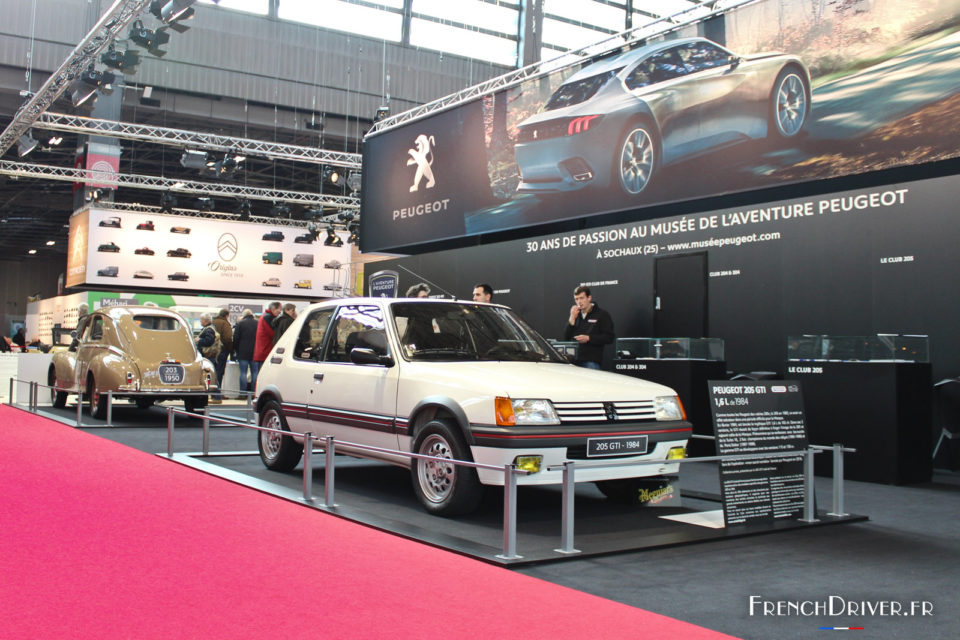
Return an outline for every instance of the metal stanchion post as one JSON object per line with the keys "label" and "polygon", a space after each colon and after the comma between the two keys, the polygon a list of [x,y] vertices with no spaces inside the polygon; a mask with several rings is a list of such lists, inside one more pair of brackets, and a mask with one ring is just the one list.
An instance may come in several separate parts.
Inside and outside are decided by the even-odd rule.
{"label": "metal stanchion post", "polygon": [[334,469],[335,449],[334,438],[331,436],[325,436],[325,488],[324,507],[333,507],[337,506],[335,502],[335,476]]}
{"label": "metal stanchion post", "polygon": [[15,380],[12,376],[9,381],[9,387],[8,404],[13,405],[14,403],[14,398],[13,396]]}
{"label": "metal stanchion post", "polygon": [[106,424],[107,428],[112,426],[112,390],[108,390],[107,395],[107,403]]}
{"label": "metal stanchion post", "polygon": [[569,554],[581,552],[573,546],[574,542],[575,476],[575,461],[566,461],[563,466],[562,497],[562,534],[561,547],[554,550],[560,553]]}
{"label": "metal stanchion post", "polygon": [[803,516],[800,521],[809,523],[818,521],[815,512],[814,500],[815,496],[814,479],[814,449],[808,448],[804,454],[804,497]]}
{"label": "metal stanchion post", "polygon": [[82,426],[82,415],[83,399],[83,395],[82,391],[77,393],[77,405],[76,426],[78,427]]}
{"label": "metal stanchion post", "polygon": [[844,509],[844,492],[843,488],[844,474],[843,446],[839,443],[833,443],[833,477],[832,481],[833,497],[833,510],[826,515],[837,517],[841,517],[849,515]]}
{"label": "metal stanchion post", "polygon": [[313,473],[312,454],[314,436],[310,431],[304,434],[303,471],[303,500],[309,502],[313,502],[312,491]]}
{"label": "metal stanchion post", "polygon": [[172,457],[174,446],[174,415],[172,407],[167,407],[167,451],[168,457]]}
{"label": "metal stanchion post", "polygon": [[209,412],[209,406],[203,406],[202,433],[202,452],[205,457],[209,454],[210,425]]}
{"label": "metal stanchion post", "polygon": [[247,400],[246,407],[247,405],[245,422],[252,423],[253,421],[253,409],[252,400],[253,396],[252,392],[247,392],[246,398]]}
{"label": "metal stanchion post", "polygon": [[509,464],[504,466],[504,514],[503,537],[503,553],[496,556],[502,559],[516,559],[522,557],[516,554],[516,489],[517,485],[514,466]]}
{"label": "metal stanchion post", "polygon": [[28,407],[30,411],[36,413],[37,409],[36,401],[37,391],[37,382],[31,382],[28,391]]}

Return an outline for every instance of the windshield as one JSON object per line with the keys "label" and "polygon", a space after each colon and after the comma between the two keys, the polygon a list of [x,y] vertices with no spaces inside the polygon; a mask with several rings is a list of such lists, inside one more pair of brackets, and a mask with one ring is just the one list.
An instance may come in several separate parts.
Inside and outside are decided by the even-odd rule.
{"label": "windshield", "polygon": [[455,303],[400,303],[391,304],[392,314],[404,357],[409,360],[430,361],[504,361],[565,362],[544,339],[510,311],[501,307]]}

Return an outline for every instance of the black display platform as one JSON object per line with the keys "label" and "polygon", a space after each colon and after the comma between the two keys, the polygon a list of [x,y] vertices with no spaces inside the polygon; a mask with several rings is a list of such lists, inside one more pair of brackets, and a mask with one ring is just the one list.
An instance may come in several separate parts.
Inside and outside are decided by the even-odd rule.
{"label": "black display platform", "polygon": [[[863,521],[868,517],[855,514],[839,518],[818,514],[820,522],[780,521],[776,523],[715,529],[663,519],[659,516],[720,510],[720,504],[711,500],[718,490],[717,468],[714,463],[684,464],[680,485],[684,503],[678,508],[631,507],[610,502],[590,483],[577,484],[574,546],[580,553],[566,554],[555,551],[561,546],[562,494],[559,486],[518,488],[516,553],[521,557],[510,559],[499,558],[503,551],[503,488],[488,487],[478,511],[465,517],[441,518],[427,514],[414,496],[409,472],[391,465],[341,456],[336,457],[336,508],[324,508],[323,503],[324,455],[314,455],[313,503],[302,501],[302,466],[287,474],[266,470],[256,453],[256,432],[242,427],[212,425],[210,436],[211,457],[198,453],[202,435],[201,420],[176,417],[174,461],[257,490],[369,526],[501,566],[517,566],[726,539],[824,525]],[[166,412],[162,406],[143,411],[118,404],[113,428],[105,428],[105,422],[87,419],[83,428],[98,435],[166,458]],[[76,409],[41,407],[39,413],[73,427]],[[214,408],[213,413],[227,414],[242,411],[244,406]]]}
{"label": "black display platform", "polygon": [[[708,380],[726,380],[726,361],[717,361],[678,359],[616,359],[614,363],[614,372],[644,379],[671,387],[677,392],[686,410],[688,419],[693,425],[694,435],[714,436],[711,414]],[[712,440],[692,439],[688,444],[688,450],[692,456],[706,456],[715,455],[715,447]]]}
{"label": "black display platform", "polygon": [[[786,364],[787,378],[800,380],[804,394],[807,426],[810,442],[819,445],[841,444],[857,449],[856,453],[844,455],[845,477],[852,480],[898,484],[926,482],[932,478],[932,391],[930,363],[892,362],[790,362]],[[831,475],[831,455],[816,456],[815,470],[818,475]]]}

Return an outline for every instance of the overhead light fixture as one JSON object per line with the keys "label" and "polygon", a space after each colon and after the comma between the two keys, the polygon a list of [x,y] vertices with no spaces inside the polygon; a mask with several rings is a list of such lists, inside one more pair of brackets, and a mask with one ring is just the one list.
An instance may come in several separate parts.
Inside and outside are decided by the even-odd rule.
{"label": "overhead light fixture", "polygon": [[237,213],[239,214],[240,220],[245,221],[249,221],[252,211],[252,205],[248,199],[243,199],[239,201],[237,209]]}
{"label": "overhead light fixture", "polygon": [[337,217],[339,221],[346,223],[353,221],[355,217],[355,214],[349,211],[339,213]]}
{"label": "overhead light fixture", "polygon": [[46,242],[46,246],[53,246],[57,243],[53,240],[49,240]]}
{"label": "overhead light fixture", "polygon": [[204,151],[186,149],[181,157],[180,162],[181,166],[192,169],[202,170],[207,167],[208,159],[208,153]]}
{"label": "overhead light fixture", "polygon": [[351,171],[348,176],[347,180],[347,184],[351,191],[355,193],[359,191],[361,187],[362,183],[362,173],[355,171]]}
{"label": "overhead light fixture", "polygon": [[245,160],[245,156],[227,153],[220,161],[207,161],[204,171],[204,175],[217,179],[230,179],[239,168],[239,163]]}
{"label": "overhead light fixture", "polygon": [[341,183],[342,176],[338,169],[331,167],[329,167],[324,170],[323,175],[323,181],[332,186],[339,186]]}
{"label": "overhead light fixture", "polygon": [[88,202],[98,202],[107,199],[110,190],[106,188],[96,188],[87,191],[85,198]]}
{"label": "overhead light fixture", "polygon": [[172,213],[174,208],[177,206],[177,199],[175,195],[168,191],[166,191],[161,195],[160,204],[160,208],[161,212]]}
{"label": "overhead light fixture", "polygon": [[378,122],[389,116],[390,110],[388,105],[382,105],[377,108],[373,121]]}
{"label": "overhead light fixture", "polygon": [[62,143],[63,137],[58,135],[54,135],[49,138],[48,143],[49,146],[56,146]]}
{"label": "overhead light fixture", "polygon": [[103,72],[96,70],[92,65],[71,82],[68,88],[73,106],[78,107],[82,105],[95,96],[98,90],[102,89],[106,92],[112,92],[112,84],[115,80],[115,75],[110,72]]}
{"label": "overhead light fixture", "polygon": [[203,212],[209,212],[214,210],[214,202],[212,198],[206,197],[201,197],[197,199],[197,207],[198,211]]}
{"label": "overhead light fixture", "polygon": [[18,153],[19,157],[24,157],[30,153],[38,146],[39,142],[33,138],[31,131],[27,131],[18,138]]}
{"label": "overhead light fixture", "polygon": [[37,252],[37,250],[35,249],[29,249],[27,253],[31,255],[35,255]]}
{"label": "overhead light fixture", "polygon": [[282,202],[279,202],[274,204],[270,211],[270,216],[277,218],[286,218],[290,217],[291,211],[290,207],[286,203]]}
{"label": "overhead light fixture", "polygon": [[327,228],[327,237],[324,241],[324,246],[340,247],[343,245],[343,241],[336,233],[335,229],[332,226]]}
{"label": "overhead light fixture", "polygon": [[123,51],[118,51],[115,46],[112,42],[107,51],[101,55],[100,62],[109,68],[117,70],[127,74],[132,74],[136,72],[136,68],[140,62],[140,56],[137,51],[130,49]]}
{"label": "overhead light fixture", "polygon": [[349,227],[350,234],[347,241],[349,244],[353,244],[355,245],[359,243],[358,226],[354,224]]}
{"label": "overhead light fixture", "polygon": [[190,6],[194,4],[195,0],[152,0],[149,10],[152,14],[171,28],[181,33],[189,29],[189,27],[180,23],[180,21],[192,19],[195,14],[195,10]]}
{"label": "overhead light fixture", "polygon": [[168,43],[170,39],[170,35],[166,32],[164,27],[154,30],[147,29],[140,19],[134,21],[128,34],[129,39],[139,46],[143,48],[156,57],[163,57],[167,52],[162,50],[159,47]]}

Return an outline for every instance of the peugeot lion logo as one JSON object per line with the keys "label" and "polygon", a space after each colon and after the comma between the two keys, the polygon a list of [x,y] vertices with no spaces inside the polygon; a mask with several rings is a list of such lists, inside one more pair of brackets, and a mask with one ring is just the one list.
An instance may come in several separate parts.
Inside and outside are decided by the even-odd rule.
{"label": "peugeot lion logo", "polygon": [[603,407],[606,417],[610,421],[617,421],[618,417],[616,409],[614,404],[610,402],[603,403]]}
{"label": "peugeot lion logo", "polygon": [[227,262],[232,261],[236,255],[238,250],[238,244],[234,234],[226,233],[219,238],[217,246],[218,254],[220,258]]}
{"label": "peugeot lion logo", "polygon": [[428,136],[421,134],[415,140],[415,148],[408,149],[409,158],[406,163],[407,166],[416,164],[417,168],[415,173],[413,185],[409,189],[410,192],[418,191],[420,183],[426,177],[426,188],[432,188],[436,185],[431,166],[433,162],[433,157],[432,146],[436,146],[434,136]]}

